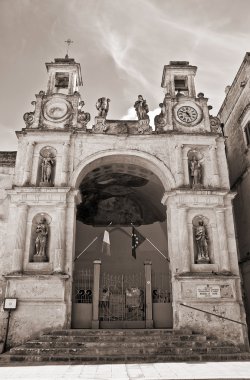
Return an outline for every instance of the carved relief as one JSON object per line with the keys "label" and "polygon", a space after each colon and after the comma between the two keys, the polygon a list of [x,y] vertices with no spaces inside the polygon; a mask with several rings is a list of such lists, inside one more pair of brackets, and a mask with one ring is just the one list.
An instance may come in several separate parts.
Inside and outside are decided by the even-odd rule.
{"label": "carved relief", "polygon": [[54,182],[54,176],[56,160],[55,159],[56,155],[56,151],[54,148],[50,147],[44,147],[40,152],[40,162],[38,170],[39,184],[39,186],[50,187],[54,185],[53,180]]}
{"label": "carved relief", "polygon": [[88,112],[84,112],[82,109],[85,104],[84,101],[80,101],[79,106],[77,120],[77,127],[82,129],[86,130],[87,125],[91,118],[89,113]]}
{"label": "carved relief", "polygon": [[193,220],[193,227],[195,246],[197,254],[196,264],[206,264],[210,263],[209,250],[209,240],[208,233],[207,229],[208,219],[203,216],[199,215],[200,216],[196,216]]}
{"label": "carved relief", "polygon": [[201,152],[195,149],[188,151],[188,161],[189,171],[190,181],[190,185],[193,190],[201,189],[203,186],[203,163],[202,165],[203,156]]}
{"label": "carved relief", "polygon": [[47,262],[48,260],[48,253],[49,231],[49,225],[51,221],[51,218],[46,214],[42,213],[35,216],[32,223],[31,244],[31,248],[32,252],[31,261],[36,262]]}
{"label": "carved relief", "polygon": [[149,120],[149,116],[148,115],[149,109],[145,99],[143,99],[142,95],[138,95],[138,100],[135,102],[134,107],[136,111],[138,119],[139,120]]}
{"label": "carved relief", "polygon": [[[23,117],[23,119],[26,125],[26,128],[30,128],[34,121],[34,111],[32,112],[26,112]],[[35,103],[37,102],[33,101],[30,103],[34,106],[37,104]]]}

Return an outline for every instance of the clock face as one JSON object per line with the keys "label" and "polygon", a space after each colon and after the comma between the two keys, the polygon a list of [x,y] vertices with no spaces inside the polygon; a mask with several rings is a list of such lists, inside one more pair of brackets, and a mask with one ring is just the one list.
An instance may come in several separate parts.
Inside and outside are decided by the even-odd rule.
{"label": "clock face", "polygon": [[70,104],[67,100],[63,99],[49,99],[44,105],[43,111],[45,119],[49,120],[47,121],[60,122],[66,120],[69,116],[69,112],[71,108]]}
{"label": "clock face", "polygon": [[196,121],[198,117],[198,113],[195,108],[194,108],[190,106],[181,106],[177,111],[177,115],[180,120],[185,123],[192,123]]}

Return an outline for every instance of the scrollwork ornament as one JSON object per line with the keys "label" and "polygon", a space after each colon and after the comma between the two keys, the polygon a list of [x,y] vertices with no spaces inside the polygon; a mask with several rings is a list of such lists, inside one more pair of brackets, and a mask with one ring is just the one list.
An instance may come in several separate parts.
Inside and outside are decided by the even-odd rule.
{"label": "scrollwork ornament", "polygon": [[[34,111],[30,112],[26,112],[23,117],[23,119],[26,125],[26,128],[30,128],[34,121]],[[34,106],[37,104],[35,103],[37,102],[33,101],[30,103]]]}
{"label": "scrollwork ornament", "polygon": [[221,123],[220,119],[216,116],[211,116],[210,114],[210,119],[211,131],[215,133],[222,134]]}
{"label": "scrollwork ornament", "polygon": [[87,125],[91,118],[90,113],[86,112],[85,113],[82,109],[85,104],[84,101],[80,101],[79,106],[77,120],[78,128],[86,129]]}

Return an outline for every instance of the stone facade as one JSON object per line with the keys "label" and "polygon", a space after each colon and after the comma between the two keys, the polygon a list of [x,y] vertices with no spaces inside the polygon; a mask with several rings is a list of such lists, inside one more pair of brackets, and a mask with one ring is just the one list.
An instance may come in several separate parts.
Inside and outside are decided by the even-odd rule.
{"label": "stone facade", "polygon": [[249,201],[250,179],[249,171],[250,163],[250,144],[248,136],[248,131],[250,119],[250,104],[249,100],[250,90],[250,53],[246,53],[243,61],[231,85],[227,87],[227,93],[224,101],[219,111],[218,116],[224,125],[224,133],[226,137],[226,148],[231,190],[237,194],[233,202],[234,208],[234,214],[236,225],[240,265],[244,289],[245,302],[248,324],[250,323],[250,284],[249,280],[250,266],[250,234],[248,233],[250,226],[250,208]]}
{"label": "stone facade", "polygon": [[[11,314],[9,344],[13,345],[24,341],[29,337],[54,328],[70,328],[72,319],[72,287],[75,251],[76,209],[81,200],[79,186],[86,177],[100,168],[112,165],[129,165],[131,170],[136,167],[159,182],[162,189],[161,202],[165,210],[167,221],[168,256],[170,260],[173,318],[173,329],[187,328],[207,333],[242,345],[246,344],[245,314],[242,299],[232,209],[232,201],[236,194],[230,191],[224,141],[218,126],[218,119],[209,115],[207,100],[201,92],[196,97],[194,81],[197,68],[186,62],[172,62],[164,67],[162,83],[165,93],[160,115],[155,119],[155,130],[149,125],[148,112],[144,99],[140,97],[134,107],[140,107],[137,121],[107,120],[108,102],[106,98],[99,99],[97,105],[98,112],[93,127],[88,126],[90,115],[82,110],[84,104],[77,89],[82,84],[80,65],[67,57],[46,65],[49,77],[47,93],[41,91],[36,97],[35,110],[24,115],[26,127],[17,132],[18,146],[15,167],[1,168],[2,189],[1,248],[1,297],[15,297],[18,301],[18,309]],[[47,225],[44,237],[46,244],[46,256],[40,261],[34,260],[38,224],[43,222]],[[208,250],[207,261],[197,260],[198,232]],[[5,326],[5,313],[1,308],[1,332]],[[228,318],[223,320],[216,315]]]}

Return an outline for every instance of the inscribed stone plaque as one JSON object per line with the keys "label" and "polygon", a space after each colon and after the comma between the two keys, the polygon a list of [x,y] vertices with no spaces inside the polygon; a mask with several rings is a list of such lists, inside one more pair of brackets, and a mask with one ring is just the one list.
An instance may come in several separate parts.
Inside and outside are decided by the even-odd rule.
{"label": "inscribed stone plaque", "polygon": [[197,289],[197,298],[219,298],[221,297],[220,290],[220,286],[218,285],[198,285],[196,289]]}

